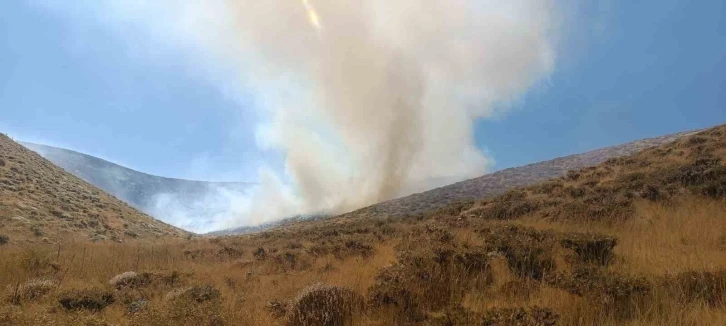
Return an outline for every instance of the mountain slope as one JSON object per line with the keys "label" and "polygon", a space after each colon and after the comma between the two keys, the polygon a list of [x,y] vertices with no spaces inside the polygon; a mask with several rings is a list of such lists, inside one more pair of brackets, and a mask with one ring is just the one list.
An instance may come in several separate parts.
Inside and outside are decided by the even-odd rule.
{"label": "mountain slope", "polygon": [[89,155],[61,148],[25,142],[21,142],[22,145],[36,152],[67,171],[83,180],[96,186],[140,210],[161,220],[169,222],[184,220],[192,220],[195,225],[179,225],[183,227],[202,227],[208,223],[211,224],[215,217],[228,211],[231,204],[227,198],[232,198],[228,194],[243,193],[254,184],[238,182],[216,182],[196,181],[162,177],[144,173]]}
{"label": "mountain slope", "polygon": [[10,237],[11,241],[51,241],[64,237],[83,237],[96,240],[106,239],[120,241],[137,238],[174,237],[186,236],[186,232],[156,220],[144,214],[56,166],[46,159],[15,142],[5,135],[0,134],[0,232]]}
{"label": "mountain slope", "polygon": [[[500,195],[514,188],[531,185],[549,179],[564,176],[568,171],[597,165],[609,159],[631,155],[645,149],[660,146],[674,141],[682,137],[697,133],[693,131],[678,133],[635,141],[623,144],[527,165],[503,170],[442,187],[376,204],[342,215],[359,217],[413,215],[429,212],[456,202],[486,198]],[[305,218],[292,218],[276,223],[254,227],[241,227],[211,232],[210,235],[219,236],[252,233],[273,227],[288,224],[295,224]]]}
{"label": "mountain slope", "polygon": [[[143,173],[88,155],[69,150],[48,146],[23,142],[23,145],[35,151],[67,171],[88,182],[93,184],[148,214],[165,221],[174,221],[181,212],[201,225],[211,224],[214,219],[224,214],[230,205],[222,200],[225,196],[214,196],[222,191],[242,193],[254,184],[246,183],[221,183],[193,181],[160,177]],[[507,169],[457,183],[370,206],[352,213],[358,215],[394,215],[417,214],[432,210],[454,202],[495,196],[517,187],[530,185],[547,179],[561,176],[570,170],[597,165],[611,158],[629,155],[644,149],[668,143],[691,133],[686,132],[641,140],[519,167]],[[213,235],[225,235],[255,232],[277,225],[274,223],[269,225],[250,227],[243,227],[212,232]],[[174,205],[166,205],[171,198]],[[292,219],[281,223],[292,222],[298,219]],[[213,196],[216,200],[207,200]]]}
{"label": "mountain slope", "polygon": [[645,139],[583,153],[568,156],[518,167],[507,169],[431,190],[384,202],[361,209],[352,213],[358,215],[399,215],[424,213],[447,205],[454,202],[484,198],[495,196],[515,188],[534,184],[545,180],[562,176],[568,171],[597,165],[609,159],[631,155],[645,149],[660,146],[696,132],[684,132],[669,135]]}

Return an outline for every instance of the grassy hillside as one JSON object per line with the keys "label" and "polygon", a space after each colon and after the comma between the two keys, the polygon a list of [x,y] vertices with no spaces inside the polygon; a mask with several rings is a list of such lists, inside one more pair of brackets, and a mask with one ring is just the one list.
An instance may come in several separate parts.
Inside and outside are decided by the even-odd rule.
{"label": "grassy hillside", "polygon": [[33,152],[20,145],[4,135],[0,134],[0,237],[7,238],[9,242],[24,244],[44,242],[50,244],[69,237],[82,238],[93,240],[125,241],[137,239],[167,237],[184,237],[186,232],[156,220],[142,213],[95,187],[70,174]]}
{"label": "grassy hillside", "polygon": [[66,242],[58,246],[39,245],[7,246],[0,251],[0,287],[5,289],[0,309],[0,324],[25,325],[45,324],[128,325],[608,325],[726,325],[726,127],[722,125],[631,156],[609,160],[598,166],[570,172],[563,177],[508,192],[498,197],[450,204],[435,211],[394,217],[363,211],[326,220],[296,222],[262,233],[235,237],[141,242],[135,244]]}
{"label": "grassy hillside", "polygon": [[427,212],[458,201],[467,200],[473,200],[496,196],[514,188],[527,186],[550,179],[564,176],[567,172],[597,165],[611,159],[631,155],[646,149],[667,144],[681,137],[689,135],[694,132],[685,132],[640,140],[627,143],[531,164],[519,167],[510,168],[442,187],[373,205],[362,209],[353,214],[358,215],[368,214],[375,215],[406,215]]}

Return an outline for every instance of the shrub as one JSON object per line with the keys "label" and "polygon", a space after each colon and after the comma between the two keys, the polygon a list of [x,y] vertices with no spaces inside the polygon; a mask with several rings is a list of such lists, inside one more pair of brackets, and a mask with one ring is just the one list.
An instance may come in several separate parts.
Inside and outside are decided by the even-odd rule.
{"label": "shrub", "polygon": [[148,275],[141,275],[135,272],[132,271],[119,274],[113,277],[108,283],[117,289],[127,288],[135,288],[143,286],[149,284],[150,280]]}
{"label": "shrub", "polygon": [[588,263],[594,263],[602,265],[607,265],[614,258],[614,248],[617,244],[617,238],[610,236],[600,234],[588,233],[571,233],[562,236],[564,237],[560,241],[560,246],[573,250],[581,262]]}
{"label": "shrub", "polygon": [[506,308],[487,311],[481,321],[480,325],[487,326],[506,326],[510,325],[529,326],[556,326],[559,320],[559,316],[547,308],[535,307],[529,308]]}
{"label": "shrub", "polygon": [[467,325],[478,325],[482,320],[482,315],[474,312],[461,306],[454,306],[446,309],[442,315],[436,316],[430,316],[425,325],[434,326],[444,326]]}
{"label": "shrub", "polygon": [[372,245],[358,241],[354,240],[350,240],[345,242],[345,246],[348,250],[353,252],[358,253],[364,258],[372,256],[374,252],[374,249]]}
{"label": "shrub", "polygon": [[8,243],[9,243],[9,237],[6,235],[0,235],[0,245],[4,245]]}
{"label": "shrub", "polygon": [[205,285],[203,286],[193,286],[182,289],[178,289],[171,292],[167,294],[166,298],[171,301],[178,300],[182,300],[199,303],[218,299],[220,296],[220,292],[211,285]]}
{"label": "shrub", "polygon": [[468,201],[462,201],[456,202],[435,210],[434,215],[440,215],[457,216],[463,212],[473,207],[475,202],[470,200]]}
{"label": "shrub", "polygon": [[717,306],[726,304],[726,270],[715,272],[687,272],[679,274],[666,280],[667,285],[678,299],[686,304],[700,299],[710,306]]}
{"label": "shrub", "polygon": [[511,271],[521,277],[528,277],[536,279],[542,279],[545,274],[553,270],[556,266],[553,258],[554,236],[551,232],[538,231],[532,228],[523,227],[510,225],[501,227],[490,227],[478,231],[484,238],[487,247],[494,251],[498,251],[504,254]]}
{"label": "shrub", "polygon": [[127,311],[131,313],[136,313],[141,311],[145,309],[148,305],[148,300],[144,299],[141,299],[130,302],[127,307]]}
{"label": "shrub", "polygon": [[277,318],[281,318],[287,315],[287,304],[279,300],[276,299],[269,302],[268,303],[266,307],[268,311],[273,317]]}
{"label": "shrub", "polygon": [[479,249],[464,249],[451,246],[442,246],[433,248],[414,251],[404,251],[399,254],[398,263],[380,271],[375,284],[369,291],[372,306],[391,311],[400,318],[400,322],[420,323],[425,317],[424,310],[438,311],[453,304],[457,304],[463,299],[465,292],[473,290],[483,290],[491,281],[491,273],[486,252]]}
{"label": "shrub", "polygon": [[44,234],[42,230],[39,226],[35,225],[32,225],[31,228],[30,228],[33,233],[34,236],[39,237],[43,236]]}
{"label": "shrub", "polygon": [[260,247],[253,252],[253,256],[257,259],[260,260],[264,260],[266,257],[266,251],[262,248]]}
{"label": "shrub", "polygon": [[236,259],[242,257],[244,253],[242,250],[237,249],[227,246],[222,246],[224,247],[218,250],[218,255],[223,257],[225,256],[229,258]]}
{"label": "shrub", "polygon": [[503,295],[511,299],[522,300],[528,300],[532,296],[538,292],[540,288],[540,282],[535,281],[526,279],[519,278],[505,283],[501,286],[500,291]]}
{"label": "shrub", "polygon": [[370,302],[373,307],[392,309],[396,312],[396,316],[407,322],[421,322],[425,317],[421,309],[417,295],[412,292],[411,275],[407,274],[404,267],[399,264],[382,269],[378,274],[375,285],[369,290]]}
{"label": "shrub", "polygon": [[566,179],[571,181],[575,181],[579,179],[581,175],[581,173],[577,171],[571,170],[566,173]]}
{"label": "shrub", "polygon": [[34,279],[21,284],[11,291],[9,301],[16,304],[26,300],[34,300],[42,297],[52,291],[57,287],[57,283],[55,281],[48,279]]}
{"label": "shrub", "polygon": [[193,286],[173,291],[167,294],[166,298],[170,302],[169,319],[179,324],[188,325],[221,325],[226,324],[221,317],[220,308],[220,292],[210,285],[203,286]]}
{"label": "shrub", "polygon": [[304,289],[292,303],[288,312],[288,324],[297,326],[310,325],[352,325],[355,317],[362,313],[364,305],[364,301],[362,296],[349,289],[321,284],[315,284]]}
{"label": "shrub", "polygon": [[61,306],[67,310],[82,310],[99,311],[110,305],[115,301],[112,293],[102,289],[88,288],[90,289],[75,289],[63,292],[59,296],[58,302],[59,302]]}
{"label": "shrub", "polygon": [[602,309],[611,314],[617,319],[628,318],[632,317],[637,310],[639,302],[647,296],[651,291],[651,285],[645,278],[622,275],[607,271],[597,267],[591,266],[576,266],[570,275],[559,275],[548,277],[546,281],[554,286],[559,287],[571,293],[588,298],[594,302],[600,302]]}
{"label": "shrub", "polygon": [[203,286],[194,286],[176,290],[169,293],[166,297],[169,304],[169,309],[166,313],[164,324],[185,325],[224,325],[227,323],[223,317],[221,311],[222,309],[220,292],[210,285]]}

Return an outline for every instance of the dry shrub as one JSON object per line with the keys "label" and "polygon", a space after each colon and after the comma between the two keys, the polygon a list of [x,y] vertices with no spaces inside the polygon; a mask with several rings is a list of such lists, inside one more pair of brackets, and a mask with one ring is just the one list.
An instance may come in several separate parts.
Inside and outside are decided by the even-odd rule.
{"label": "dry shrub", "polygon": [[166,295],[168,310],[150,314],[144,314],[148,318],[160,318],[165,324],[186,325],[204,325],[215,326],[226,325],[227,322],[222,315],[222,304],[220,292],[211,285],[206,285],[202,286],[193,286],[181,289],[175,290]]}
{"label": "dry shrub", "polygon": [[287,308],[288,304],[280,300],[276,299],[269,301],[266,307],[266,308],[271,315],[276,318],[281,318],[287,315]]}
{"label": "dry shrub", "polygon": [[129,271],[117,275],[112,278],[109,282],[110,285],[117,289],[128,288],[137,288],[148,284],[150,280],[135,272]]}
{"label": "dry shrub", "polygon": [[555,269],[554,252],[554,242],[555,236],[552,232],[544,231],[539,231],[533,228],[524,227],[512,225],[489,227],[477,231],[484,239],[486,246],[492,250],[500,252],[504,255],[512,272],[521,277],[527,277],[537,279],[542,279],[544,275]]}
{"label": "dry shrub", "polygon": [[558,324],[559,316],[551,311],[550,309],[538,307],[526,308],[518,307],[520,308],[507,308],[490,310],[485,313],[480,324],[484,326],[507,326],[511,325],[526,326],[554,326]]}
{"label": "dry shrub", "polygon": [[515,307],[517,308],[502,308],[489,310],[482,314],[473,312],[470,310],[460,306],[446,309],[443,315],[429,318],[426,322],[427,325],[436,326],[475,325],[494,326],[509,326],[513,325],[522,326],[554,326],[558,324],[559,316],[547,308],[541,308],[536,306],[531,308]]}
{"label": "dry shrub", "polygon": [[541,208],[540,207],[539,203],[529,198],[526,191],[520,190],[514,190],[508,192],[501,196],[487,201],[482,207],[475,209],[472,213],[481,218],[503,220],[514,219],[536,211]]}
{"label": "dry shrub", "polygon": [[203,286],[193,286],[182,289],[172,291],[166,296],[167,300],[174,301],[188,301],[192,302],[201,303],[213,300],[217,300],[220,296],[220,292],[211,285],[205,285]]}
{"label": "dry shrub", "polygon": [[173,286],[179,283],[181,278],[181,274],[175,271],[165,272],[140,272],[140,273],[129,271],[114,276],[109,282],[109,284],[118,290],[125,289],[136,289],[146,287],[152,284],[167,286]]}
{"label": "dry shrub", "polygon": [[57,288],[57,282],[49,279],[34,279],[21,284],[14,288],[8,288],[9,293],[8,300],[13,303],[18,304],[25,300],[30,301],[41,298]]}
{"label": "dry shrub", "polygon": [[562,236],[559,244],[563,247],[573,250],[577,256],[579,261],[583,263],[593,263],[601,265],[606,265],[611,262],[614,257],[614,249],[617,244],[617,238],[605,235],[592,233],[570,233]]}
{"label": "dry shrub", "polygon": [[404,266],[398,264],[382,269],[376,279],[376,284],[369,291],[370,301],[373,307],[380,309],[386,309],[393,310],[396,316],[403,322],[419,322],[425,319],[425,315],[421,307],[420,298],[420,294],[412,292],[416,289],[413,287],[417,282],[413,279],[414,275],[409,274]]}
{"label": "dry shrub", "polygon": [[369,239],[376,237],[372,235],[364,235],[357,233],[349,235],[345,235],[337,230],[327,230],[333,234],[328,238],[321,239],[304,251],[314,257],[320,257],[331,254],[338,260],[344,260],[350,257],[360,256],[365,259],[375,255],[375,250],[373,244]]}
{"label": "dry shrub", "polygon": [[364,301],[361,295],[349,289],[317,283],[304,289],[291,304],[287,316],[288,325],[295,326],[308,326],[319,325],[324,326],[353,325],[356,317],[362,313],[364,306]]}
{"label": "dry shrub", "polygon": [[436,209],[434,212],[435,215],[441,215],[456,216],[470,209],[474,206],[475,202],[470,200],[462,201],[449,204],[441,208]]}
{"label": "dry shrub", "polygon": [[253,252],[253,256],[258,260],[263,260],[267,257],[267,253],[264,248],[260,247]]}
{"label": "dry shrub", "polygon": [[481,324],[482,319],[482,315],[474,312],[459,305],[458,306],[448,307],[445,310],[443,314],[431,316],[424,323],[429,326],[445,326],[468,325],[472,325]]}
{"label": "dry shrub", "polygon": [[51,275],[58,272],[59,266],[51,260],[52,254],[45,248],[40,249],[36,248],[28,248],[22,253],[21,258],[22,267],[29,276],[36,277]]}
{"label": "dry shrub", "polygon": [[295,270],[299,268],[306,268],[310,266],[309,262],[301,259],[300,255],[295,252],[287,251],[274,255],[274,261],[283,271],[290,270]]}
{"label": "dry shrub", "polygon": [[243,256],[244,252],[241,250],[231,247],[227,246],[223,246],[222,248],[218,250],[217,255],[221,257],[222,258],[237,259]]}
{"label": "dry shrub", "polygon": [[617,274],[594,266],[576,266],[570,274],[563,274],[548,276],[546,282],[574,294],[588,298],[593,303],[603,312],[619,320],[633,317],[639,309],[640,305],[646,301],[652,289],[652,284],[642,277],[635,277]]}
{"label": "dry shrub", "polygon": [[58,296],[58,301],[63,308],[67,310],[82,310],[99,311],[114,303],[115,299],[112,293],[104,289],[98,288],[89,288],[85,289],[73,289],[65,291]]}
{"label": "dry shrub", "polygon": [[513,280],[508,281],[501,285],[499,292],[507,298],[514,300],[528,300],[532,297],[536,295],[540,289],[540,282],[529,279],[522,278],[518,278]]}
{"label": "dry shrub", "polygon": [[726,270],[722,270],[717,272],[686,272],[666,279],[665,285],[680,302],[689,303],[696,301],[703,301],[708,305],[714,307],[726,305]]}
{"label": "dry shrub", "polygon": [[364,258],[367,258],[373,255],[374,249],[372,245],[361,241],[353,240],[349,240],[345,242],[345,247],[350,251],[360,255]]}
{"label": "dry shrub", "polygon": [[369,289],[371,304],[378,309],[391,310],[405,322],[419,322],[425,319],[425,310],[438,310],[460,302],[467,291],[476,290],[482,290],[491,283],[491,273],[486,252],[480,249],[471,249],[457,248],[450,246],[443,246],[435,248],[422,249],[418,251],[406,251],[399,253],[398,263],[382,270],[376,279],[376,284]]}

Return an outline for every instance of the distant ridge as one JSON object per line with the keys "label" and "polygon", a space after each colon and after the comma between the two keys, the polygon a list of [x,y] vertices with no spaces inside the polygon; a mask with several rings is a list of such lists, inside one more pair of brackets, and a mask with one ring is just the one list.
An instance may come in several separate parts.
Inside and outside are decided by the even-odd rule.
{"label": "distant ridge", "polygon": [[187,180],[157,176],[141,172],[89,155],[66,149],[50,146],[26,142],[19,142],[24,146],[34,151],[70,173],[98,187],[144,212],[162,220],[171,222],[179,218],[178,214],[183,214],[187,217],[202,225],[210,222],[217,214],[223,214],[227,205],[217,201],[213,203],[204,202],[209,194],[222,191],[243,192],[255,184],[240,182],[214,182]]}

